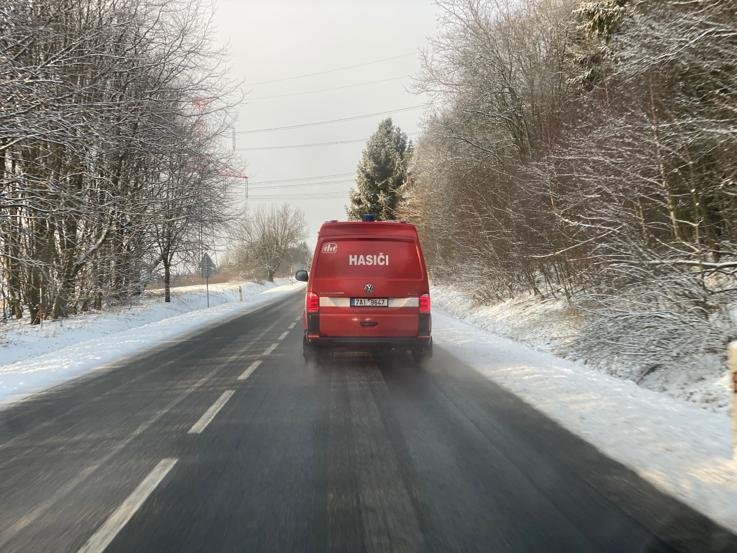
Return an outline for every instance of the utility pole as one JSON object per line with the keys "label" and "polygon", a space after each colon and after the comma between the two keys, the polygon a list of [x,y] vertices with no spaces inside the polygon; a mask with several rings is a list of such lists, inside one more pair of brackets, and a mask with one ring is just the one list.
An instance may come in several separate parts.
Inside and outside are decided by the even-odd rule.
{"label": "utility pole", "polygon": [[[226,168],[225,171],[221,172],[221,176],[233,178],[239,178],[244,180],[244,186],[245,190],[244,197],[244,213],[247,209],[248,199],[248,176],[230,168]],[[231,131],[231,143],[232,153],[235,154],[237,149],[237,135],[235,127],[233,124],[228,125]]]}
{"label": "utility pole", "polygon": [[[245,194],[244,197],[244,212],[247,211],[248,197],[248,176],[235,174],[236,175],[230,175],[236,178],[242,178],[244,181]],[[234,154],[237,148],[236,143],[236,131],[235,126],[231,125],[230,127],[231,131],[232,151]]]}
{"label": "utility pole", "polygon": [[217,174],[222,177],[238,179],[242,179],[244,182],[244,198],[247,206],[248,196],[248,178],[249,178],[246,174],[238,172],[235,170],[227,167]]}

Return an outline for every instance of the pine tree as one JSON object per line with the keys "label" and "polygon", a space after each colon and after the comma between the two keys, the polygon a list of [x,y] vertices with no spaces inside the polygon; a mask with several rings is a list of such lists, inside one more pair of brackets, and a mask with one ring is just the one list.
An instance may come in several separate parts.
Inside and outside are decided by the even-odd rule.
{"label": "pine tree", "polygon": [[350,219],[360,219],[364,213],[374,213],[378,221],[396,219],[396,209],[401,196],[401,189],[407,179],[407,167],[412,154],[412,145],[407,136],[400,128],[393,125],[392,119],[388,118],[380,123],[377,130],[368,141],[358,165],[356,177],[356,187],[351,192],[351,205],[346,209]]}

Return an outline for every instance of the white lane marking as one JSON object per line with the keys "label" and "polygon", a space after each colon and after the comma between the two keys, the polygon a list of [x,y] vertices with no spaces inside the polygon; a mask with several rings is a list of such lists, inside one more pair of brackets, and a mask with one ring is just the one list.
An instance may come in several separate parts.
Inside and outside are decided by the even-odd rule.
{"label": "white lane marking", "polygon": [[278,341],[282,341],[288,334],[290,332],[286,331],[285,331],[278,337]]}
{"label": "white lane marking", "polygon": [[295,321],[299,322],[298,321],[302,320],[302,314],[300,314],[300,316],[299,314],[295,320]]}
{"label": "white lane marking", "polygon": [[143,504],[149,496],[167,475],[177,462],[176,458],[164,458],[157,465],[138,486],[108,518],[103,524],[89,539],[83,547],[79,549],[78,553],[102,553]]}
{"label": "white lane marking", "polygon": [[[4,546],[16,533],[29,525],[40,517],[64,497],[116,455],[134,439],[142,434],[175,406],[190,396],[192,392],[198,389],[212,376],[241,356],[275,326],[281,321],[277,318],[243,347],[229,357],[224,363],[220,363],[211,371],[161,409],[150,419],[140,424],[133,433],[117,445],[105,455],[91,465],[84,468],[73,478],[62,486],[18,520],[0,533],[0,552]],[[190,353],[186,353],[175,357],[160,366],[162,368],[178,361]],[[1,467],[20,458],[20,454],[4,461]],[[0,445],[1,450],[19,438],[14,438]],[[108,395],[119,388],[115,388],[98,397],[98,399]],[[146,374],[142,374],[128,383],[144,378]],[[172,340],[173,344],[191,340]],[[40,426],[49,426],[48,422]]]}
{"label": "white lane marking", "polygon": [[219,397],[193,426],[188,432],[188,434],[198,434],[202,432],[214,418],[234,393],[232,390],[227,390]]}
{"label": "white lane marking", "polygon": [[[241,349],[230,356],[224,363],[220,363],[213,369],[156,413],[152,418],[140,424],[131,435],[119,443],[104,456],[91,465],[81,470],[78,474],[17,521],[0,533],[0,552],[4,546],[16,533],[29,525],[36,520],[96,471],[116,455],[134,439],[142,434],[168,412],[198,389],[215,374],[241,356],[256,343],[280,321],[277,319],[264,329]],[[178,361],[183,356],[177,356],[172,362]],[[167,362],[164,366],[171,363]]]}
{"label": "white lane marking", "polygon": [[255,371],[262,362],[261,360],[257,360],[250,364],[250,366],[236,379],[240,381],[245,380]]}
{"label": "white lane marking", "polygon": [[[226,365],[240,356],[263,337],[270,330],[279,323],[281,318],[277,318],[245,346],[240,350],[234,354],[226,361]],[[178,362],[183,358],[191,355],[191,352],[187,351],[170,359],[159,366],[158,370]],[[122,386],[116,386],[93,399],[92,402],[104,401],[105,398],[119,390]],[[19,434],[0,445],[0,450],[4,449],[13,443],[24,437],[28,437],[28,432]],[[25,454],[21,454],[5,459],[0,464],[0,469],[8,465]],[[125,383],[129,385],[150,375],[150,373],[143,372]],[[117,364],[103,365],[102,367],[111,370],[125,366],[125,361]],[[54,420],[49,420],[34,427],[33,431],[50,426]],[[77,411],[90,403],[85,403],[71,409],[64,414],[68,415]],[[225,365],[218,365],[218,367],[210,373],[207,378],[222,368]],[[242,314],[247,315],[252,313],[252,310]],[[183,340],[172,341],[178,343],[183,342]],[[189,388],[188,393],[193,390]]]}
{"label": "white lane marking", "polygon": [[292,322],[288,327],[289,330],[292,330],[296,325],[296,321],[294,322]]}
{"label": "white lane marking", "polygon": [[273,343],[264,351],[262,355],[265,356],[271,354],[278,345],[278,343]]}
{"label": "white lane marking", "polygon": [[192,385],[183,393],[157,412],[155,416],[139,425],[131,435],[119,443],[104,456],[94,463],[84,469],[45,500],[0,534],[0,552],[7,542],[13,535],[27,526],[41,516],[58,501],[69,493],[88,477],[111,459],[132,441],[143,433],[174,407],[188,397],[194,391],[200,387],[219,369],[215,369]]}

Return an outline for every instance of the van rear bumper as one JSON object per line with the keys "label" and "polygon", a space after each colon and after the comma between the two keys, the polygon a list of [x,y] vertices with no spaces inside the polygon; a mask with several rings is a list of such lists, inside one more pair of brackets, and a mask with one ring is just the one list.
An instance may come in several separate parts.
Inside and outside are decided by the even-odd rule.
{"label": "van rear bumper", "polygon": [[346,339],[353,341],[364,339],[379,339],[385,342],[397,339],[429,339],[432,331],[431,318],[430,313],[419,313],[411,311],[407,313],[383,313],[369,312],[352,314],[340,313],[306,313],[306,332],[308,340],[325,338],[336,339]]}
{"label": "van rear bumper", "polygon": [[311,346],[341,349],[373,349],[389,347],[396,348],[409,348],[409,349],[427,346],[431,343],[431,337],[322,337],[311,337],[307,336],[306,340]]}

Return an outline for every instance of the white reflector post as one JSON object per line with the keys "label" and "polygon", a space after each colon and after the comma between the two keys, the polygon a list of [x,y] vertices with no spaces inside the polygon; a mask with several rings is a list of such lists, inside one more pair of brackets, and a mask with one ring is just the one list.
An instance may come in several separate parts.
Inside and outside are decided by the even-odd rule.
{"label": "white reflector post", "polygon": [[733,459],[737,462],[737,341],[733,341],[728,347],[728,359],[731,372],[732,418],[732,435]]}

